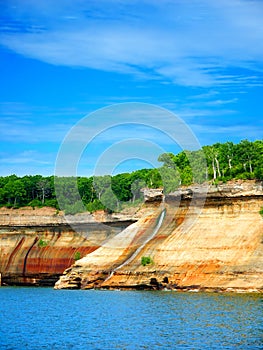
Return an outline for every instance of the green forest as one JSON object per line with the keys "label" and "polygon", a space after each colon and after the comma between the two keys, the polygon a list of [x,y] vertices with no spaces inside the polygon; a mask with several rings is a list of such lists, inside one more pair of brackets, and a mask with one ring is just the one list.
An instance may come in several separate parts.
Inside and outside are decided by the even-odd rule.
{"label": "green forest", "polygon": [[[165,193],[169,193],[181,186],[208,181],[215,184],[235,179],[252,179],[263,180],[263,140],[252,141],[242,140],[238,145],[231,142],[219,143],[208,146],[204,146],[198,151],[183,151],[177,154],[165,153],[159,156],[158,160],[161,164],[159,168],[138,170],[131,173],[124,173],[113,176],[108,175],[92,177],[69,177],[57,178],[53,176],[29,175],[21,177],[14,175],[0,177],[0,207],[17,208],[25,206],[38,207],[48,206],[60,209],[56,195],[58,191],[63,199],[62,208],[67,213],[72,214],[86,210],[92,212],[97,210],[110,208],[111,212],[120,210],[126,205],[136,205],[142,198],[141,188],[163,188]],[[73,190],[77,183],[78,195]]]}

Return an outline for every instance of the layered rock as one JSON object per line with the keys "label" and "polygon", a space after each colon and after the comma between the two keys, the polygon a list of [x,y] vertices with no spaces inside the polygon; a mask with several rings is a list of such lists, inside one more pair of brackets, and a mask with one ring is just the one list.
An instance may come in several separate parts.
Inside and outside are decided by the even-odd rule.
{"label": "layered rock", "polygon": [[144,202],[147,203],[151,202],[162,201],[164,197],[163,194],[163,190],[161,189],[156,189],[144,188],[142,190],[144,197]]}
{"label": "layered rock", "polygon": [[[105,241],[130,224],[129,217],[124,215],[120,218],[111,217],[104,213],[98,213],[94,216],[88,213],[65,218],[62,213],[50,208],[35,209],[29,208],[25,208],[17,210],[1,208],[0,213],[0,274],[2,277],[2,284],[29,285],[53,285],[66,268],[73,264],[75,260],[95,250]],[[107,226],[99,224],[96,216],[98,216],[102,222],[108,222]]]}
{"label": "layered rock", "polygon": [[[164,288],[180,290],[247,291],[263,291],[263,220],[259,212],[263,204],[262,182],[243,182],[239,181],[226,185],[212,186],[207,190],[206,186],[201,186],[182,189],[168,196],[164,204],[160,203],[136,222],[125,230],[109,240],[99,248],[74,264],[68,269],[64,273],[54,287],[58,289],[65,288],[144,288],[155,289]],[[165,215],[160,226],[161,215],[165,211]],[[141,263],[148,260],[146,264]]]}
{"label": "layered rock", "polygon": [[[65,217],[62,213],[50,208],[35,209],[27,208],[16,210],[0,209],[0,272],[3,284],[21,284],[54,285],[55,281],[62,275],[55,288],[141,288],[156,289],[163,288],[185,290],[228,290],[263,291],[263,220],[259,213],[263,203],[262,183],[252,181],[238,182],[207,187],[206,185],[182,188],[166,197],[164,203],[161,189],[145,191],[145,205],[140,208],[128,209],[124,212],[110,215],[102,211],[92,215],[88,213]],[[98,222],[104,223],[102,227]]]}

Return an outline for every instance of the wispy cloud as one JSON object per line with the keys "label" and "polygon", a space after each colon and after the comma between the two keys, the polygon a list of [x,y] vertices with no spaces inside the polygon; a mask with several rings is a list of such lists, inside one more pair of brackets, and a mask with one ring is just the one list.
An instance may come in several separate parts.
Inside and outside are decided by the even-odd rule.
{"label": "wispy cloud", "polygon": [[16,151],[16,152],[8,150],[0,152],[0,172],[1,176],[4,176],[12,174],[16,174],[20,176],[31,174],[37,174],[50,175],[54,174],[54,164],[56,157],[56,152],[48,152],[44,150],[29,149],[21,151]]}
{"label": "wispy cloud", "polygon": [[142,79],[156,79],[186,86],[212,87],[217,86],[262,86],[263,26],[262,27],[263,5],[261,0],[234,0],[230,2],[225,0],[219,2],[204,0],[194,1],[135,1],[131,4],[125,1],[84,1],[78,0],[73,2],[68,1],[56,1],[56,7],[52,1],[29,1],[21,5],[20,1],[12,1],[13,7],[4,5],[6,15],[2,22],[0,44],[23,55],[41,60],[55,65],[78,66],[133,75]]}
{"label": "wispy cloud", "polygon": [[239,98],[233,98],[231,99],[225,100],[219,99],[207,102],[206,101],[206,105],[213,106],[220,106],[224,105],[229,104],[237,103],[238,99]]}
{"label": "wispy cloud", "polygon": [[52,162],[47,160],[48,157],[46,156],[44,161],[43,159],[43,155],[38,152],[32,150],[28,151],[24,151],[19,153],[9,155],[7,154],[0,158],[2,163],[11,164],[31,164],[33,163],[45,165],[52,164]]}
{"label": "wispy cloud", "polygon": [[2,117],[0,121],[0,137],[1,141],[5,141],[17,143],[18,142],[36,143],[39,142],[61,142],[70,126],[69,124],[58,123],[54,124],[44,125],[35,125],[29,122],[27,124],[26,120],[20,120],[15,117],[7,117],[9,118]]}
{"label": "wispy cloud", "polygon": [[202,139],[204,135],[211,135],[213,140],[214,139],[213,135],[216,134],[218,139],[222,139],[222,135],[229,139],[229,135],[232,135],[232,139],[251,139],[249,140],[261,139],[263,138],[263,134],[262,121],[258,126],[252,125],[251,126],[247,125],[230,125],[220,126],[205,124],[192,124],[193,130],[200,135],[200,139]]}
{"label": "wispy cloud", "polygon": [[84,112],[76,108],[61,108],[52,109],[51,107],[41,106],[32,106],[18,102],[2,102],[0,105],[0,140],[17,143],[18,142],[36,143],[43,142],[51,142],[60,143],[67,133],[77,120],[85,115]]}

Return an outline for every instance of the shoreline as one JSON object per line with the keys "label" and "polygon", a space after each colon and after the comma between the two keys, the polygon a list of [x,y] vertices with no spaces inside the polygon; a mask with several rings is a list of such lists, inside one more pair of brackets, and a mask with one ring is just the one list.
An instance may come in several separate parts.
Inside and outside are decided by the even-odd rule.
{"label": "shoreline", "polygon": [[[235,183],[212,186],[208,192],[201,211],[198,199],[205,194],[202,186],[194,186],[187,188],[182,188],[166,197],[164,202],[160,201],[160,189],[147,191],[147,201],[133,212],[107,214],[101,211],[92,216],[88,213],[74,216],[72,228],[62,215],[51,208],[33,209],[26,208],[18,210],[0,209],[0,227],[1,239],[0,246],[2,283],[26,285],[48,284],[58,289],[89,289],[96,288],[119,289],[148,289],[152,290],[169,289],[180,291],[236,291],[261,293],[263,289],[263,220],[259,213],[263,205],[262,182],[248,181],[240,181]],[[159,226],[161,206],[165,206],[166,214]],[[143,257],[149,258],[150,263],[145,266],[140,262]],[[100,224],[100,230],[94,231],[95,224]],[[169,278],[169,284],[163,282],[164,277]],[[74,231],[75,227],[82,227],[79,232]],[[196,216],[196,209],[201,213]],[[115,274],[108,278],[115,269]]]}

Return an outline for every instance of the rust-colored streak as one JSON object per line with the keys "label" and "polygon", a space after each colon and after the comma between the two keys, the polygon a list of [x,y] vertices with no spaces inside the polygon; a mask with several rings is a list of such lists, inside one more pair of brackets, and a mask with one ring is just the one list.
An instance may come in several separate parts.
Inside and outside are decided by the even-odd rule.
{"label": "rust-colored streak", "polygon": [[[168,214],[155,237],[148,241],[142,248],[133,260],[123,265],[143,240],[155,226],[158,212],[152,213],[146,218],[142,217],[135,225],[130,227],[130,234],[120,235],[122,245],[118,246],[118,240],[114,239],[106,247],[102,247],[96,252],[91,254],[67,271],[56,284],[55,289],[72,288],[77,277],[84,282],[83,288],[93,288],[98,279],[98,270],[103,272],[100,277],[103,282],[99,282],[103,288],[127,288],[137,286],[149,286],[151,279],[155,278],[161,285],[165,275],[169,281],[169,288],[204,290],[220,290],[239,289],[247,291],[263,291],[263,264],[262,243],[263,221],[258,212],[263,204],[262,194],[257,200],[249,198],[241,198],[237,200],[230,199],[226,202],[223,198],[215,199],[211,205],[211,199],[204,207],[198,218],[196,218],[195,208],[186,210],[183,206],[177,210],[168,205]],[[150,256],[153,261],[151,265],[141,266],[141,256]],[[106,278],[107,272],[115,270],[115,273]],[[116,270],[116,266],[122,266]]]}
{"label": "rust-colored streak", "polygon": [[38,240],[38,236],[37,238],[36,236],[32,244],[28,250],[26,254],[24,259],[23,272],[23,276],[25,276],[27,264],[27,259],[30,252],[33,247]]}
{"label": "rust-colored streak", "polygon": [[40,273],[56,274],[61,273],[75,262],[75,256],[76,252],[80,252],[80,258],[94,251],[99,247],[95,246],[90,246],[88,247],[80,247],[76,248],[70,247],[46,247],[42,248],[36,247],[33,248],[29,257],[27,261],[27,274],[31,274],[29,275]]}
{"label": "rust-colored streak", "polygon": [[21,248],[25,240],[25,237],[22,237],[10,255],[6,266],[4,270],[4,271],[8,271],[13,262],[13,261],[15,258],[18,252]]}

